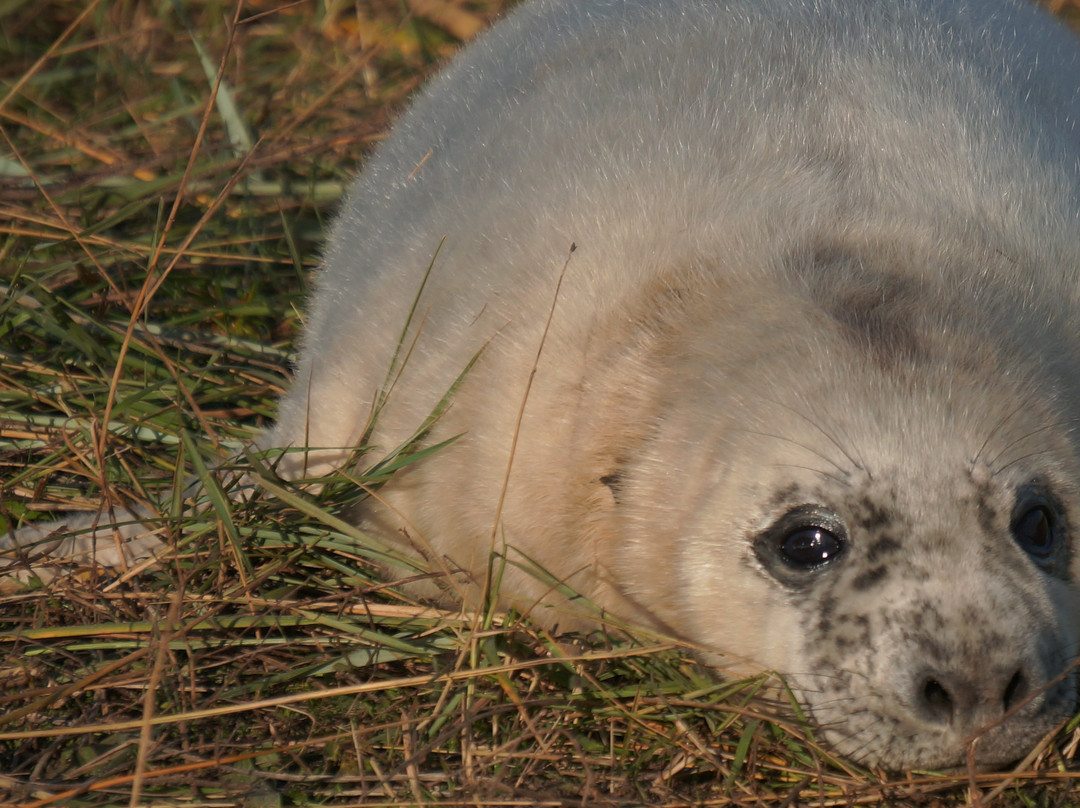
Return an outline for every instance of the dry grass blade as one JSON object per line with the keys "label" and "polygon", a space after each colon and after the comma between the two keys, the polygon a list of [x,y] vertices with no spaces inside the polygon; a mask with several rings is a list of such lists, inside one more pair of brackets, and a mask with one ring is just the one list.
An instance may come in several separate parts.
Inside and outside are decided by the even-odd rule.
{"label": "dry grass blade", "polygon": [[[274,478],[272,456],[229,461],[268,420],[285,383],[306,283],[328,212],[364,153],[423,75],[499,10],[500,1],[254,5],[189,0],[165,4],[13,0],[0,9],[0,126],[11,147],[0,168],[0,523],[48,518],[50,510],[95,510],[104,502],[154,504],[169,547],[159,564],[121,574],[61,565],[53,582],[0,592],[0,803],[20,806],[193,805],[835,805],[960,804],[976,795],[995,805],[1068,805],[1080,735],[1074,719],[1023,773],[889,778],[850,767],[818,747],[791,701],[761,679],[728,683],[699,668],[685,648],[613,627],[590,638],[552,637],[515,615],[461,613],[414,602],[378,575],[381,560],[404,560],[351,525],[343,513],[400,467],[425,458],[413,445],[364,461],[365,473],[341,475],[315,496]],[[241,508],[229,496],[232,463],[255,469],[265,485]],[[203,481],[198,508],[177,494],[192,479]]]}

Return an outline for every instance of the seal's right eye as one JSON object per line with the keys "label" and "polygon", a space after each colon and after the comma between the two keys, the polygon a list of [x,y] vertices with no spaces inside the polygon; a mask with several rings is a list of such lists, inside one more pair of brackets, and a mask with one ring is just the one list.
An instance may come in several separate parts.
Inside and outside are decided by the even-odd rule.
{"label": "seal's right eye", "polygon": [[1055,516],[1047,506],[1039,504],[1028,509],[1013,525],[1013,535],[1020,547],[1033,557],[1040,560],[1050,558],[1056,546]]}
{"label": "seal's right eye", "polygon": [[816,572],[829,565],[842,556],[848,545],[847,534],[841,520],[833,511],[817,505],[801,505],[787,512],[755,538],[753,546],[758,559],[772,575],[783,582],[793,585],[809,582]]}
{"label": "seal's right eye", "polygon": [[1018,493],[1011,521],[1011,529],[1013,540],[1032,560],[1046,571],[1067,579],[1071,555],[1068,542],[1069,526],[1065,511],[1058,501],[1045,487],[1032,484],[1023,488]]}

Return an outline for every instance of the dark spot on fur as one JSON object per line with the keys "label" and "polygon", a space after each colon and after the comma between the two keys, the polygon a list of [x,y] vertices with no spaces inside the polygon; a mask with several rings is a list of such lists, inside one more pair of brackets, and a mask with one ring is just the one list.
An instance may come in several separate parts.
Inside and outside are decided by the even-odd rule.
{"label": "dark spot on fur", "polygon": [[852,587],[857,591],[865,591],[881,581],[887,575],[887,567],[884,565],[879,565],[858,575],[852,582]]}
{"label": "dark spot on fur", "polygon": [[800,489],[798,485],[792,484],[779,490],[769,501],[772,508],[777,509],[789,504],[796,499]]}
{"label": "dark spot on fur", "polygon": [[866,559],[869,563],[875,564],[885,556],[894,554],[898,552],[902,549],[901,543],[891,536],[886,534],[881,536],[868,547]]}
{"label": "dark spot on fur", "polygon": [[910,626],[911,630],[917,633],[924,631],[926,622],[925,613],[918,611],[912,611],[910,619]]}
{"label": "dark spot on fur", "polygon": [[850,613],[844,612],[836,616],[836,624],[843,626],[848,625],[852,623],[855,616]]}
{"label": "dark spot on fur", "polygon": [[[898,521],[898,515],[880,502],[880,498],[865,497],[857,500],[852,507],[854,524],[868,531],[880,530]],[[895,500],[895,494],[890,498]]]}
{"label": "dark spot on fur", "polygon": [[925,283],[897,267],[869,265],[862,255],[838,245],[830,244],[818,247],[805,274],[809,283],[811,298],[839,325],[844,336],[883,364],[892,365],[899,360],[914,362],[925,358],[928,351],[920,326],[918,312],[923,311],[928,295]]}
{"label": "dark spot on fur", "polygon": [[833,627],[832,623],[836,605],[836,600],[831,597],[824,597],[820,605],[820,610],[817,623],[817,629],[821,634],[826,635],[830,633]]}
{"label": "dark spot on fur", "polygon": [[916,566],[910,563],[907,563],[898,568],[898,574],[906,581],[918,584],[925,584],[936,576],[922,566]]}
{"label": "dark spot on fur", "polygon": [[857,640],[861,646],[868,647],[871,645],[871,622],[869,618],[861,615],[861,619],[856,622],[859,632]]}
{"label": "dark spot on fur", "polygon": [[858,641],[868,641],[870,633],[870,620],[866,615],[849,613],[840,613],[835,620],[835,632],[837,636],[844,636],[853,637]]}
{"label": "dark spot on fur", "polygon": [[998,514],[996,510],[990,503],[994,500],[989,485],[983,484],[978,487],[976,504],[977,518],[980,527],[986,536],[993,535],[996,529]]}

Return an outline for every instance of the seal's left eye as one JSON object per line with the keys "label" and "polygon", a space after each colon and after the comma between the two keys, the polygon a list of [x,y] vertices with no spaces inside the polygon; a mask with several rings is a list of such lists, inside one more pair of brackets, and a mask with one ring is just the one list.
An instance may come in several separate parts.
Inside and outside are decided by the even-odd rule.
{"label": "seal's left eye", "polygon": [[829,562],[841,551],[842,545],[839,539],[829,531],[823,528],[812,526],[797,529],[788,534],[780,545],[779,552],[784,561],[795,569],[810,570]]}
{"label": "seal's left eye", "polygon": [[1026,553],[1039,560],[1050,558],[1057,546],[1057,528],[1055,515],[1049,507],[1043,504],[1039,504],[1025,510],[1014,522],[1012,532],[1017,543]]}
{"label": "seal's left eye", "polygon": [[845,553],[848,543],[848,536],[843,523],[835,512],[822,505],[806,504],[793,507],[754,538],[753,548],[760,563],[775,579],[795,588],[808,586],[826,569],[833,566]]}

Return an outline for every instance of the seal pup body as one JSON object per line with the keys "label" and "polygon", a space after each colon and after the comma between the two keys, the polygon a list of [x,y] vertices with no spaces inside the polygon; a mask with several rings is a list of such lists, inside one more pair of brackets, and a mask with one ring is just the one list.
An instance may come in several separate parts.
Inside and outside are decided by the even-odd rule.
{"label": "seal pup body", "polygon": [[[1017,2],[962,2],[538,0],[520,8],[457,59],[411,108],[353,187],[333,228],[311,305],[294,387],[261,446],[291,449],[278,468],[293,478],[313,478],[345,463],[360,440],[387,451],[406,442],[475,357],[426,441],[458,440],[396,477],[358,517],[366,529],[444,567],[465,570],[465,598],[478,597],[493,548],[507,555],[502,598],[550,625],[570,625],[576,608],[526,568],[539,566],[611,614],[671,631],[738,670],[781,671],[840,754],[893,769],[958,765],[974,736],[976,761],[993,766],[1019,757],[1075,707],[1075,680],[1067,668],[1079,645],[1075,525],[1080,518],[1080,470],[1075,429],[1080,398],[1080,152],[1077,44],[1050,19]],[[399,334],[415,302],[406,360],[394,366]]]}

